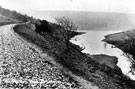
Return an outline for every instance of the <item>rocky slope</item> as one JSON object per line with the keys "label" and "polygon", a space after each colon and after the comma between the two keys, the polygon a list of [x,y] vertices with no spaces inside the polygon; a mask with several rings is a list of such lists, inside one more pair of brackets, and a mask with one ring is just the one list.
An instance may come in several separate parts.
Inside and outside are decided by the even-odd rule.
{"label": "rocky slope", "polygon": [[79,89],[77,88],[81,89],[81,87],[77,86],[73,80],[69,77],[63,74],[59,69],[57,66],[55,66],[47,61],[48,60],[53,59],[53,58],[42,52],[38,47],[31,44],[21,38],[14,32],[12,28],[15,25],[6,25],[1,27],[0,28],[0,86],[1,88],[12,89],[34,89],[32,88],[39,89],[47,89],[45,88],[54,89]]}

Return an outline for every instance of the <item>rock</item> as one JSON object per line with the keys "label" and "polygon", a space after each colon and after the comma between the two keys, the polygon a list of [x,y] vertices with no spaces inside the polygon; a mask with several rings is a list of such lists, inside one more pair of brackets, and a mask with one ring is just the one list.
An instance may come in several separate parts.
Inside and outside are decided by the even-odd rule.
{"label": "rock", "polygon": [[43,54],[40,54],[41,59],[42,58],[46,58],[48,55],[45,53],[41,53]]}

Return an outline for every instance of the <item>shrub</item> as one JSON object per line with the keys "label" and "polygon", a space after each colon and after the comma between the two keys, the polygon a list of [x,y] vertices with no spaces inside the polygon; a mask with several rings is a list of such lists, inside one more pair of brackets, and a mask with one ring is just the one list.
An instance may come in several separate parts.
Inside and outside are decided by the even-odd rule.
{"label": "shrub", "polygon": [[34,30],[38,33],[45,32],[51,32],[51,30],[49,28],[49,24],[46,20],[42,20],[41,19],[40,24],[36,24],[35,27],[36,25],[36,30]]}

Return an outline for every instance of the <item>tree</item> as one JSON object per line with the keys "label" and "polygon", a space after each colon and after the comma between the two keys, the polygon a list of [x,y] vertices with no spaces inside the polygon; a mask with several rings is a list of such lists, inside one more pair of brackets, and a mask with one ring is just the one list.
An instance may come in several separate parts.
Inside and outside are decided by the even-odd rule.
{"label": "tree", "polygon": [[69,42],[71,38],[70,35],[71,32],[73,31],[77,31],[78,26],[77,26],[68,18],[62,17],[57,18],[55,19],[57,24],[60,25],[60,26],[62,30],[60,30],[61,32],[62,37],[64,42],[66,45],[68,51],[70,51],[69,48],[70,50],[69,46],[69,43],[71,42]]}
{"label": "tree", "polygon": [[46,32],[50,32],[49,27],[49,23],[45,20],[41,20],[40,23],[42,24],[36,24],[36,31],[37,33]]}

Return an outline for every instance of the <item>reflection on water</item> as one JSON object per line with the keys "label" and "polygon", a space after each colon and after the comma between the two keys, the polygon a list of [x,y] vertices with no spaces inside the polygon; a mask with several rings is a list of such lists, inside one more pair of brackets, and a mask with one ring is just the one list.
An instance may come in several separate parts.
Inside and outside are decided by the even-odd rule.
{"label": "reflection on water", "polygon": [[[90,30],[81,30],[81,32],[83,31],[87,33],[82,35],[77,36],[72,39],[71,38],[71,42],[76,43],[74,44],[85,45],[86,48],[82,52],[93,54],[105,54],[113,56],[117,56],[118,58],[118,65],[122,70],[123,73],[126,74],[128,73],[129,70],[130,72],[129,64],[130,66],[129,60],[128,62],[127,58],[122,55],[123,52],[120,50],[116,48],[112,48],[111,45],[107,44],[106,48],[105,45],[105,43],[100,40],[103,40],[105,35],[114,33],[121,32],[119,29],[119,31],[117,30],[118,31],[114,30],[116,31],[108,30],[109,31],[105,30],[100,30],[96,31]],[[135,79],[135,75],[134,77],[133,75],[129,73],[129,74],[128,75],[133,79]]]}

